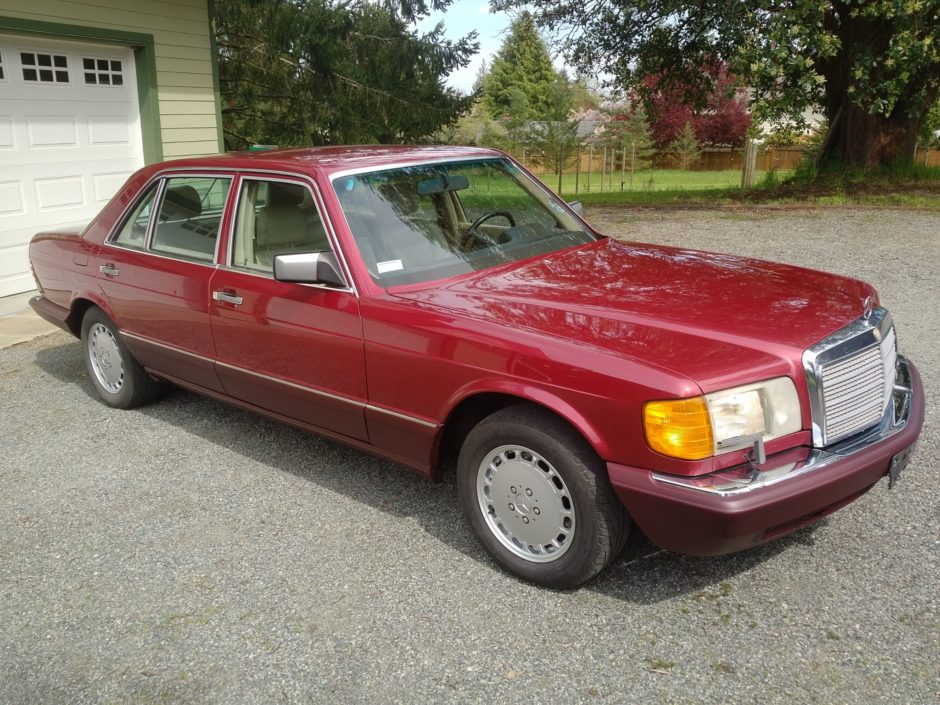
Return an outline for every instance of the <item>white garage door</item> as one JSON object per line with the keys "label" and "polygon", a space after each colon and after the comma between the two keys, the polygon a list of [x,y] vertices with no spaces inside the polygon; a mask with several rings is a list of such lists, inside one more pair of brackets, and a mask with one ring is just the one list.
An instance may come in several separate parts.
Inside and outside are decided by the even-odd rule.
{"label": "white garage door", "polygon": [[35,232],[85,226],[134,170],[143,165],[143,157],[135,71],[132,50],[120,47],[91,45],[0,35],[0,297],[34,289],[27,257],[28,240]]}

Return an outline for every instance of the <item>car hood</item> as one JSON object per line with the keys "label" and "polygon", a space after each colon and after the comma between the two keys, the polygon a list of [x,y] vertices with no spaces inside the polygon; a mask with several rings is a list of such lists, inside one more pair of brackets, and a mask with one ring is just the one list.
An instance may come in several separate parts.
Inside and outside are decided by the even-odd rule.
{"label": "car hood", "polygon": [[459,315],[514,328],[538,331],[555,340],[573,341],[685,376],[706,392],[734,384],[782,374],[798,375],[802,350],[862,315],[866,297],[878,301],[873,288],[857,280],[803,268],[728,255],[603,239],[595,243],[488,270],[434,288],[398,294],[436,308],[444,308]]}

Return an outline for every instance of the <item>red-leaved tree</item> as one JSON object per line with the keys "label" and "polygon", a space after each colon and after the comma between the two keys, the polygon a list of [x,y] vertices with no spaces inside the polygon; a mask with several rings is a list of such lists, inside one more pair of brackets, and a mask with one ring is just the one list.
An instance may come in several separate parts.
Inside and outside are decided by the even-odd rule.
{"label": "red-leaved tree", "polygon": [[742,145],[751,120],[747,107],[747,94],[737,86],[734,78],[728,71],[725,65],[711,69],[714,89],[707,97],[702,105],[697,105],[687,98],[689,91],[682,84],[666,84],[657,76],[650,76],[643,81],[640,96],[648,115],[653,139],[659,148],[664,148],[677,138],[687,123],[692,125],[697,139],[702,146],[721,147],[738,147]]}

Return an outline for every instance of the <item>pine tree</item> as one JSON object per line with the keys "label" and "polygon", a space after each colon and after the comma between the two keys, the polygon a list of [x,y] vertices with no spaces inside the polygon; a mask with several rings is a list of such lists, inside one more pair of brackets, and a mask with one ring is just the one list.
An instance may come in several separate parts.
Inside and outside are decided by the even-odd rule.
{"label": "pine tree", "polygon": [[654,143],[643,106],[639,105],[626,119],[616,121],[617,125],[615,129],[619,148],[623,150],[625,170],[632,174],[650,167],[654,150]]}
{"label": "pine tree", "polygon": [[686,170],[701,156],[701,150],[693,128],[691,124],[687,122],[677,137],[669,146],[668,150],[673,156],[680,168]]}
{"label": "pine tree", "polygon": [[[494,117],[509,115],[515,120],[544,120],[551,119],[557,75],[545,44],[537,32],[531,15],[523,12],[511,25],[509,35],[499,50],[483,83],[483,96],[484,104]],[[529,114],[518,115],[511,112],[522,104],[516,92],[520,92],[525,98],[524,104]]]}
{"label": "pine tree", "polygon": [[[302,2],[295,0],[229,0],[213,3],[212,23],[219,52],[223,126],[227,144],[234,149],[256,143],[298,145],[417,142],[454,120],[468,108],[471,100],[444,86],[443,78],[468,62],[478,47],[473,33],[457,41],[446,40],[441,23],[423,35],[411,28],[415,18],[428,10],[427,2],[350,3]],[[434,0],[435,5],[446,4],[446,0]]]}

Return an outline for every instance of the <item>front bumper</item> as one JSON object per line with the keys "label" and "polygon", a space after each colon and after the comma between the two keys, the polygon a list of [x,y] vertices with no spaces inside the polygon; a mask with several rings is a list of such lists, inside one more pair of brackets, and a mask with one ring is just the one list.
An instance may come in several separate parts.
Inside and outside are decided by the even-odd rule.
{"label": "front bumper", "polygon": [[879,426],[848,440],[824,449],[796,448],[770,456],[759,468],[742,466],[703,477],[682,477],[611,463],[607,464],[612,486],[638,526],[660,548],[693,555],[717,555],[742,550],[785,535],[821,519],[858,498],[887,474],[892,458],[915,443],[923,426],[925,398],[921,379],[914,365],[900,357],[893,401]]}

